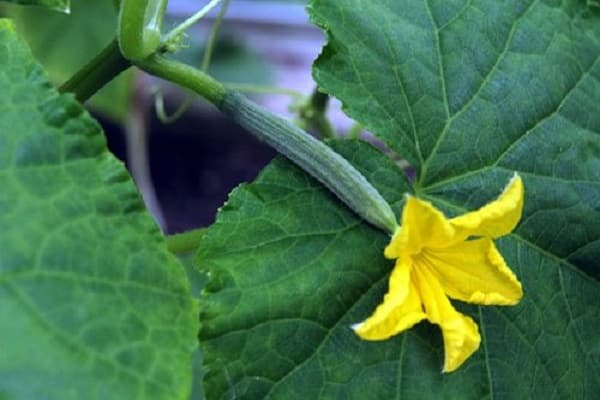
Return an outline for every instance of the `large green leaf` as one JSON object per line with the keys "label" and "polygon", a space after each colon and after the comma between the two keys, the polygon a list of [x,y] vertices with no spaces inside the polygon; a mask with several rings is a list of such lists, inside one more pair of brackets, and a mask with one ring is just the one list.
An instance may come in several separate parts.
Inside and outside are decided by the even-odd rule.
{"label": "large green leaf", "polygon": [[47,8],[64,12],[69,12],[70,8],[70,0],[1,0],[6,2],[24,5],[31,5],[45,7]]}
{"label": "large green leaf", "polygon": [[44,73],[6,20],[0,21],[0,229],[0,399],[185,399],[191,386],[191,370],[197,324],[195,301],[191,297],[184,269],[167,250],[159,230],[146,211],[124,166],[109,153],[100,128],[70,95],[60,95],[53,89]]}
{"label": "large green leaf", "polygon": [[[48,72],[53,82],[58,85],[62,84],[103,49],[116,36],[117,15],[111,0],[96,1],[82,0],[72,0],[72,13],[65,15],[38,8],[10,8],[8,14],[15,22],[19,31],[27,41],[36,57]],[[93,109],[118,122],[126,116],[131,104],[134,80],[134,70],[129,70],[117,77],[91,98],[90,103]]]}
{"label": "large green leaf", "polygon": [[399,212],[402,193],[412,191],[452,214],[476,208],[496,197],[516,169],[523,176],[526,188],[525,211],[516,232],[498,241],[499,248],[524,285],[525,296],[516,307],[479,307],[455,304],[478,321],[483,339],[481,348],[456,372],[441,375],[443,352],[439,328],[426,323],[385,342],[360,341],[348,326],[364,319],[383,298],[392,264],[381,256],[388,238],[360,221],[321,186],[287,162],[279,160],[267,168],[255,183],[236,189],[222,209],[215,225],[208,230],[197,258],[198,267],[212,277],[201,300],[201,337],[205,366],[205,389],[209,398],[354,398],[359,399],[436,398],[592,398],[600,389],[600,212],[600,18],[582,1],[487,1],[313,0],[310,9],[314,21],[326,29],[329,42],[314,67],[319,85],[342,100],[348,113],[371,130],[417,168],[417,182],[409,189],[400,170],[382,154],[365,144],[341,142],[335,148],[357,166]]}
{"label": "large green leaf", "polygon": [[342,100],[349,114],[371,129],[420,171],[416,189],[419,193],[463,207],[471,208],[498,191],[498,185],[516,170],[523,174],[528,191],[525,215],[519,234],[529,243],[583,268],[593,275],[600,276],[600,214],[598,210],[600,185],[600,17],[579,0],[559,1],[524,0],[520,1],[403,1],[391,0],[368,3],[354,1],[314,1],[311,10],[315,22],[328,28],[329,42],[315,66],[315,77],[322,87]]}

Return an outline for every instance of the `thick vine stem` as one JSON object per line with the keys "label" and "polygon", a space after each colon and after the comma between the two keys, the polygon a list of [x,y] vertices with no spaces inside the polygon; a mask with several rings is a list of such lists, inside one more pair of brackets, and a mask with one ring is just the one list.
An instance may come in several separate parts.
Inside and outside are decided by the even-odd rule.
{"label": "thick vine stem", "polygon": [[77,100],[83,103],[87,100],[105,85],[122,72],[131,66],[131,62],[124,58],[119,50],[119,46],[116,39],[110,43],[93,59],[59,88],[60,92],[70,92],[74,93]]}
{"label": "thick vine stem", "polygon": [[122,0],[120,4],[118,34],[119,44],[121,51],[126,58],[132,60],[139,60],[147,57],[154,53],[161,45],[161,35],[162,23],[167,4],[167,0]]}

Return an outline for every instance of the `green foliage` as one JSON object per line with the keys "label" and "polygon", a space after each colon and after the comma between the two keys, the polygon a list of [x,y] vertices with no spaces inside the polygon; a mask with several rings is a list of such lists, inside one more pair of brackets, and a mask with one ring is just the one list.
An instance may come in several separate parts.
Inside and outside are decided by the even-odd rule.
{"label": "green foliage", "polygon": [[196,345],[196,304],[189,292],[189,285],[184,268],[167,250],[160,232],[146,211],[124,166],[109,153],[100,128],[70,95],[59,95],[6,20],[0,20],[0,111],[0,297],[0,397],[4,399],[184,399],[191,389],[192,356]]}
{"label": "green foliage", "polygon": [[454,303],[478,322],[484,340],[478,352],[454,374],[440,374],[443,352],[439,329],[426,323],[385,342],[360,341],[348,326],[364,319],[383,298],[392,264],[381,256],[389,238],[360,221],[329,193],[300,170],[280,158],[267,168],[255,183],[237,188],[204,238],[195,263],[211,278],[201,298],[201,339],[205,365],[205,389],[209,399],[405,398],[591,398],[600,391],[600,299],[600,208],[600,18],[581,1],[404,1],[314,0],[309,8],[314,21],[327,31],[328,43],[316,63],[314,74],[320,86],[343,101],[346,111],[417,168],[417,180],[411,189],[398,166],[369,145],[353,142],[335,143],[335,148],[365,174],[399,213],[403,192],[412,191],[452,214],[474,209],[497,196],[515,170],[522,174],[526,189],[525,212],[516,232],[498,241],[499,248],[524,285],[525,296],[516,307],[477,307]]}
{"label": "green foliage", "polygon": [[31,5],[43,7],[64,12],[69,12],[70,8],[70,0],[1,0],[6,2],[24,5]]}
{"label": "green foliage", "polygon": [[[48,72],[53,82],[60,85],[67,80],[93,57],[116,36],[117,14],[111,1],[72,0],[72,14],[64,15],[41,9],[27,8],[10,8],[9,16],[14,19],[19,31],[24,37],[31,48],[36,59],[40,61]],[[107,85],[90,100],[90,106],[115,121],[123,120],[130,108],[134,77],[133,71],[127,71]]]}
{"label": "green foliage", "polygon": [[600,189],[600,16],[589,14],[584,4],[576,0],[564,2],[544,1],[434,1],[384,1],[366,8],[357,1],[345,2],[343,7],[331,2],[314,1],[311,11],[315,22],[328,28],[329,42],[315,66],[315,76],[320,85],[343,101],[347,112],[370,129],[397,152],[408,159],[420,171],[416,188],[419,194],[463,208],[472,209],[498,192],[500,187],[515,170],[523,175],[527,192],[525,215],[518,234],[528,241],[600,278],[600,268],[596,262],[600,257],[600,214],[597,207]]}
{"label": "green foliage", "polygon": [[[169,239],[171,248],[181,253],[179,262],[169,251],[162,236],[146,212],[124,167],[109,154],[100,128],[69,95],[58,95],[8,22],[0,21],[0,255],[0,398],[103,399],[178,399],[206,394],[209,399],[283,399],[592,398],[600,389],[600,207],[600,15],[592,0],[379,0],[312,0],[309,7],[313,21],[324,29],[329,41],[315,64],[314,75],[320,87],[343,102],[346,111],[416,169],[416,182],[409,182],[397,164],[373,146],[354,140],[330,144],[360,170],[399,214],[406,191],[433,202],[450,215],[477,208],[496,197],[515,170],[521,174],[526,185],[525,215],[514,233],[498,241],[498,246],[524,285],[525,296],[517,307],[455,306],[478,321],[483,340],[481,348],[456,373],[441,374],[443,351],[439,328],[425,323],[385,342],[360,341],[349,326],[366,318],[382,300],[392,263],[382,257],[389,237],[364,222],[306,173],[279,157],[254,182],[235,189],[211,229]],[[112,2],[85,3],[82,19],[47,20],[48,14],[18,18],[24,32],[57,80],[62,81],[113,37],[116,20]],[[117,117],[126,112],[127,102],[117,95],[107,98]],[[195,350],[199,296],[201,353]],[[77,65],[63,69],[73,55],[82,55]]]}

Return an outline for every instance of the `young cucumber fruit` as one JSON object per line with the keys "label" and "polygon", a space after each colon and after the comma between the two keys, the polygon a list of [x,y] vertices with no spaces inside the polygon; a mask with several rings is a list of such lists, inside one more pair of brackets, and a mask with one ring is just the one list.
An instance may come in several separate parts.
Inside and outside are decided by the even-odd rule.
{"label": "young cucumber fruit", "polygon": [[285,120],[269,112],[235,91],[227,91],[219,108],[249,131],[295,163],[327,187],[355,212],[365,220],[375,226],[391,234],[396,230],[397,224],[395,216],[389,205],[363,175],[352,166],[348,161],[322,142]]}

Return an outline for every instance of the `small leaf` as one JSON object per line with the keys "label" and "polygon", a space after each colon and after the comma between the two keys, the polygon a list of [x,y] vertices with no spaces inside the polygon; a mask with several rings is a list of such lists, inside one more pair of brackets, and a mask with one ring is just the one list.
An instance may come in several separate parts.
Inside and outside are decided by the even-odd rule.
{"label": "small leaf", "polygon": [[100,127],[70,95],[59,95],[7,20],[0,20],[0,129],[0,324],[0,397],[10,399],[184,399],[191,389],[192,356],[196,346],[196,308],[184,269],[168,251],[159,230],[144,208],[139,195],[124,166],[109,153]]}

